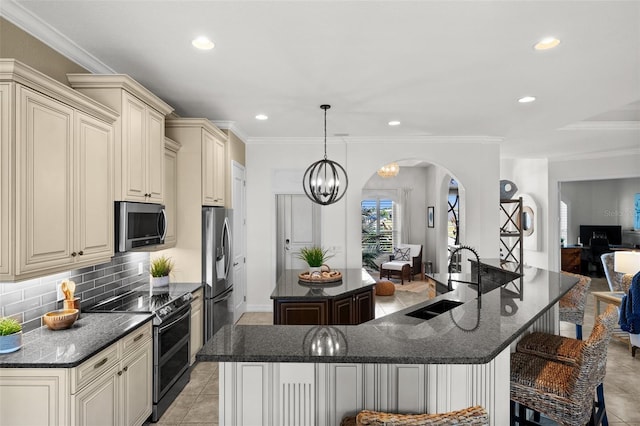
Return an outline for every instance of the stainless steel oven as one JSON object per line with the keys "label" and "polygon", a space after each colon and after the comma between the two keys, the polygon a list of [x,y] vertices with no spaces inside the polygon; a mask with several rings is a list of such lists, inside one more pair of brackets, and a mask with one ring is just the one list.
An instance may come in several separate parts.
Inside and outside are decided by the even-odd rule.
{"label": "stainless steel oven", "polygon": [[169,317],[165,318],[162,323],[154,327],[154,356],[153,365],[154,373],[153,396],[154,405],[152,416],[152,421],[156,422],[171,404],[189,380],[189,375],[184,373],[189,372],[190,354],[190,303]]}
{"label": "stainless steel oven", "polygon": [[143,286],[101,302],[94,306],[87,309],[88,312],[148,312],[154,314],[153,325],[153,377],[152,394],[153,406],[151,418],[151,422],[157,422],[163,414],[190,380],[190,335],[191,293],[174,293],[167,289],[160,289]]}

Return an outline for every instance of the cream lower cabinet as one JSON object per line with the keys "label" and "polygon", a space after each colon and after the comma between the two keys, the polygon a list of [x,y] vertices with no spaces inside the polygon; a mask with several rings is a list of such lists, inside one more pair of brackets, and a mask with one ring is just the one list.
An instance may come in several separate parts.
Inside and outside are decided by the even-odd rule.
{"label": "cream lower cabinet", "polygon": [[41,425],[89,425],[113,425],[140,426],[152,413],[152,371],[153,367],[152,328],[151,323],[147,323],[78,366],[71,369],[26,368],[0,369],[0,425],[24,426]]}
{"label": "cream lower cabinet", "polygon": [[[151,391],[153,360],[151,340],[146,339],[139,348],[110,368],[89,385],[72,396],[72,403],[75,425],[114,425],[118,424],[128,426],[141,425],[150,416],[152,408]],[[101,358],[94,365],[99,364],[105,358]]]}
{"label": "cream lower cabinet", "polygon": [[202,348],[204,336],[203,335],[204,315],[203,306],[203,290],[201,289],[193,293],[193,298],[191,303],[190,344],[190,350],[191,364],[195,363],[195,358],[198,351]]}
{"label": "cream lower cabinet", "polygon": [[504,425],[509,423],[509,371],[510,349],[506,348],[487,364],[372,364],[350,363],[291,363],[219,362],[219,424],[239,426],[262,424],[309,426],[338,426],[345,415],[354,415],[362,409],[391,412],[433,413],[450,411],[480,404],[488,411],[491,425]]}
{"label": "cream lower cabinet", "polygon": [[107,261],[113,256],[113,172],[112,167],[115,113],[74,91],[13,60],[0,60],[1,78],[20,80],[0,85],[1,131],[0,172],[3,176],[0,191],[3,213],[0,219],[0,231],[3,242],[0,246],[0,281],[12,281],[33,277]]}

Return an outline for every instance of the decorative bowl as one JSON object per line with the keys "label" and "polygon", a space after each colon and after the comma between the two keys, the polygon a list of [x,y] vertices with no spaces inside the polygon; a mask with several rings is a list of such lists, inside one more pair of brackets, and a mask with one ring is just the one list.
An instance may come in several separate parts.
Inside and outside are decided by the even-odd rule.
{"label": "decorative bowl", "polygon": [[46,325],[52,330],[56,330],[65,329],[71,327],[78,317],[79,313],[79,309],[64,309],[49,312],[43,315],[43,320]]}

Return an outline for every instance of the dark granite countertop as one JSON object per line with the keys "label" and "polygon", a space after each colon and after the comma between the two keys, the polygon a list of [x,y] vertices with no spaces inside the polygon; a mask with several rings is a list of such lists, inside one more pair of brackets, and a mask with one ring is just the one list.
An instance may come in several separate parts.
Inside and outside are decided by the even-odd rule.
{"label": "dark granite countertop", "polygon": [[45,326],[24,334],[22,340],[22,348],[16,352],[0,355],[0,368],[68,368],[75,367],[144,324],[152,320],[153,314],[109,313],[83,313],[71,328],[63,330],[51,330]]}
{"label": "dark granite countertop", "polygon": [[365,288],[374,286],[376,282],[363,268],[358,269],[351,269],[341,270],[342,280],[337,282],[321,283],[313,283],[303,282],[299,280],[298,275],[304,270],[288,270],[284,272],[277,282],[274,290],[271,295],[271,299],[278,300],[285,299],[308,300],[314,300],[332,298],[349,294]]}
{"label": "dark granite countertop", "polygon": [[[53,331],[44,326],[24,334],[22,341],[22,348],[16,352],[0,355],[0,368],[68,368],[75,367],[97,353],[154,318],[151,313],[95,313],[85,312],[84,308],[79,319],[69,329]],[[201,282],[193,283],[169,283],[168,290],[170,295],[178,297],[186,293],[192,293],[203,287]],[[135,288],[141,290],[149,289],[149,284]]]}
{"label": "dark granite countertop", "polygon": [[[577,282],[576,278],[537,268],[525,267],[523,276],[496,287],[489,288],[478,301],[476,285],[458,283],[453,291],[387,316],[356,326],[225,326],[206,344],[196,357],[199,361],[245,362],[409,363],[414,364],[483,364],[493,359],[561,298]],[[430,320],[424,320],[404,315],[442,299],[458,300],[465,303]],[[321,354],[312,348],[318,348],[317,342],[332,341],[332,345],[320,345],[325,351]],[[499,268],[499,261],[487,262]]]}

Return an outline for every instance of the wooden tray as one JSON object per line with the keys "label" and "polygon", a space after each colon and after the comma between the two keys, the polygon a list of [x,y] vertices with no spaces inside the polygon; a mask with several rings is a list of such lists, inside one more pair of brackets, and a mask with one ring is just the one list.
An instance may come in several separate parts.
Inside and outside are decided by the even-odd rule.
{"label": "wooden tray", "polygon": [[332,271],[337,274],[331,276],[319,278],[311,278],[308,272],[303,272],[298,275],[299,280],[305,283],[317,283],[317,284],[338,282],[342,280],[342,274],[338,271]]}

